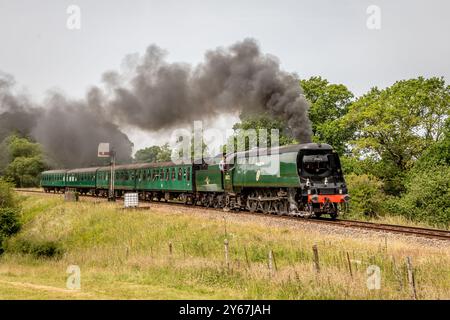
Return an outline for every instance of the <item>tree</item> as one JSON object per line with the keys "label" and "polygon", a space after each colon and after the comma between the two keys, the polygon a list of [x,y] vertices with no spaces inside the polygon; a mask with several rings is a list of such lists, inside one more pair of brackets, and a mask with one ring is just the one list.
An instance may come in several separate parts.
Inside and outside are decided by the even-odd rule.
{"label": "tree", "polygon": [[12,181],[19,187],[26,187],[37,186],[39,183],[39,174],[46,168],[43,158],[42,150],[40,145],[26,138],[20,137],[16,135],[9,136],[5,140],[10,160],[4,171],[5,176]]}
{"label": "tree", "polygon": [[167,143],[162,146],[161,147],[160,151],[158,154],[156,161],[159,162],[164,162],[171,161],[171,154],[172,152],[170,148],[168,143]]}
{"label": "tree", "polygon": [[135,161],[138,162],[156,162],[157,160],[158,155],[161,151],[161,147],[159,146],[152,146],[137,151],[135,155]]}
{"label": "tree", "polygon": [[382,91],[375,87],[349,106],[349,111],[343,118],[344,125],[355,128],[354,138],[351,142],[353,154],[359,158],[370,158],[381,165],[377,171],[377,176],[385,180],[385,190],[394,194],[404,191],[404,186],[400,181],[405,174],[428,146],[441,139],[445,129],[445,122],[450,112],[450,87],[445,85],[445,81],[441,78],[433,78],[427,79],[420,78],[400,81]]}
{"label": "tree", "polygon": [[342,123],[341,119],[348,111],[349,106],[352,102],[354,97],[353,93],[349,91],[347,87],[341,84],[330,84],[327,80],[320,77],[312,77],[307,80],[301,80],[300,84],[303,89],[305,96],[311,104],[309,111],[309,117],[312,123],[313,137],[313,141],[328,143],[333,146],[336,151],[342,155],[346,150],[346,142],[350,139],[353,132],[351,128]]}
{"label": "tree", "polygon": [[412,170],[417,172],[434,166],[450,166],[450,118],[448,118],[445,127],[445,131],[441,140],[434,143],[427,148],[415,164]]}
{"label": "tree", "polygon": [[[244,117],[241,122],[234,124],[233,129],[236,132],[229,138],[233,140],[235,147],[235,151],[244,151],[242,150],[238,150],[237,141],[244,141],[244,137],[245,139],[245,144],[244,149],[248,151],[250,144],[249,138],[246,138],[245,137],[245,130],[249,130],[254,129],[256,134],[256,140],[253,145],[259,146],[259,129],[267,130],[267,147],[272,147],[271,134],[272,129],[278,130],[279,136],[279,146],[296,143],[296,140],[290,136],[289,132],[286,129],[285,123],[281,120],[265,114],[264,115],[256,116],[251,117],[249,116]],[[226,145],[222,148],[226,151]]]}
{"label": "tree", "polygon": [[135,155],[135,162],[163,162],[170,161],[171,153],[171,151],[168,144],[167,143],[162,146],[153,146],[142,149],[137,151]]}

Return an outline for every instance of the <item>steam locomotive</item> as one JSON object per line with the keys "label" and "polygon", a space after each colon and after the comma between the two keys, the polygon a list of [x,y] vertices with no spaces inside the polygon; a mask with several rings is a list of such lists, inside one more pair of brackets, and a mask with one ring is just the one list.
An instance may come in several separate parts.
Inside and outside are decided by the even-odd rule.
{"label": "steam locomotive", "polygon": [[[114,176],[115,196],[119,197],[128,192],[137,192],[141,199],[152,201],[178,201],[186,204],[234,210],[245,210],[270,214],[287,215],[306,217],[319,217],[324,214],[329,215],[334,219],[343,210],[350,199],[342,172],[339,157],[329,144],[306,143],[265,149],[257,148],[247,151],[234,153],[209,159],[199,164],[189,163],[176,164],[172,162],[158,163],[142,163],[116,166]],[[111,177],[110,167],[96,167],[80,169],[44,171],[41,176],[41,186],[47,192],[64,192],[68,189],[76,190],[82,194],[89,194],[97,196],[107,196]]]}

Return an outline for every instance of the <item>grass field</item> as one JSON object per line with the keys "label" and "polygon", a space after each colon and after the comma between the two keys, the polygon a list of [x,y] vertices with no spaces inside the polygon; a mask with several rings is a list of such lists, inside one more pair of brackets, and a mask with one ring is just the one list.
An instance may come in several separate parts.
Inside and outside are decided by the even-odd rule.
{"label": "grass field", "polygon": [[[361,236],[352,231],[347,235],[337,235],[333,232],[267,222],[258,218],[239,219],[228,213],[199,211],[196,215],[192,209],[159,206],[143,211],[123,211],[118,204],[84,200],[78,203],[66,203],[59,197],[31,195],[24,196],[22,217],[23,227],[19,234],[8,241],[6,253],[0,257],[0,299],[411,299],[411,292],[408,284],[405,260],[408,255],[412,258],[418,299],[450,299],[450,245],[426,243],[399,236]],[[66,289],[68,265],[78,265],[81,272],[81,290]],[[371,265],[379,266],[381,273],[380,290],[369,290],[367,286],[367,268]],[[318,247],[320,272],[315,272],[312,247],[315,243]],[[229,241],[227,266],[225,258],[224,239]],[[269,250],[273,252],[272,269],[268,261]]]}

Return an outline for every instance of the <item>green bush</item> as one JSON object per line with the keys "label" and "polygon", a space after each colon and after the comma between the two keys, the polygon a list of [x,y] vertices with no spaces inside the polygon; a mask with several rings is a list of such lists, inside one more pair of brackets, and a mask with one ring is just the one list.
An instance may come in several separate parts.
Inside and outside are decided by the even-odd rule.
{"label": "green bush", "polygon": [[448,225],[450,222],[450,166],[434,166],[421,170],[412,170],[408,176],[405,194],[399,199],[396,208],[400,214],[414,220],[427,221],[439,225]]}
{"label": "green bush", "polygon": [[63,248],[58,242],[46,240],[32,239],[24,239],[12,239],[5,244],[5,251],[21,254],[29,254],[37,258],[60,258],[64,252]]}
{"label": "green bush", "polygon": [[19,210],[16,208],[0,208],[0,255],[4,250],[4,243],[6,239],[18,232],[20,228],[19,217]]}
{"label": "green bush", "polygon": [[18,232],[20,228],[19,215],[20,212],[17,200],[13,192],[12,188],[12,184],[0,179],[0,254],[3,253],[5,240],[14,234]]}
{"label": "green bush", "polygon": [[0,208],[16,208],[18,204],[15,196],[13,190],[13,184],[4,180],[0,178]]}
{"label": "green bush", "polygon": [[383,183],[375,177],[367,174],[357,175],[352,173],[352,174],[346,176],[346,180],[351,198],[350,203],[350,209],[349,213],[351,216],[368,217],[379,215],[383,212],[383,203],[386,197],[383,191]]}

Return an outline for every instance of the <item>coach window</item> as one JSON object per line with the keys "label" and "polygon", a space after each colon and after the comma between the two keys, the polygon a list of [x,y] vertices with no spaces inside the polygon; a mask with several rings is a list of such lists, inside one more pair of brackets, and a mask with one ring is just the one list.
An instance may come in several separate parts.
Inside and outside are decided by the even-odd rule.
{"label": "coach window", "polygon": [[190,181],[191,177],[191,169],[189,166],[187,169],[187,181]]}
{"label": "coach window", "polygon": [[176,169],[175,168],[171,168],[171,180],[174,181],[175,179],[175,171]]}
{"label": "coach window", "polygon": [[181,181],[183,176],[183,170],[184,169],[180,168],[178,170],[178,180]]}

